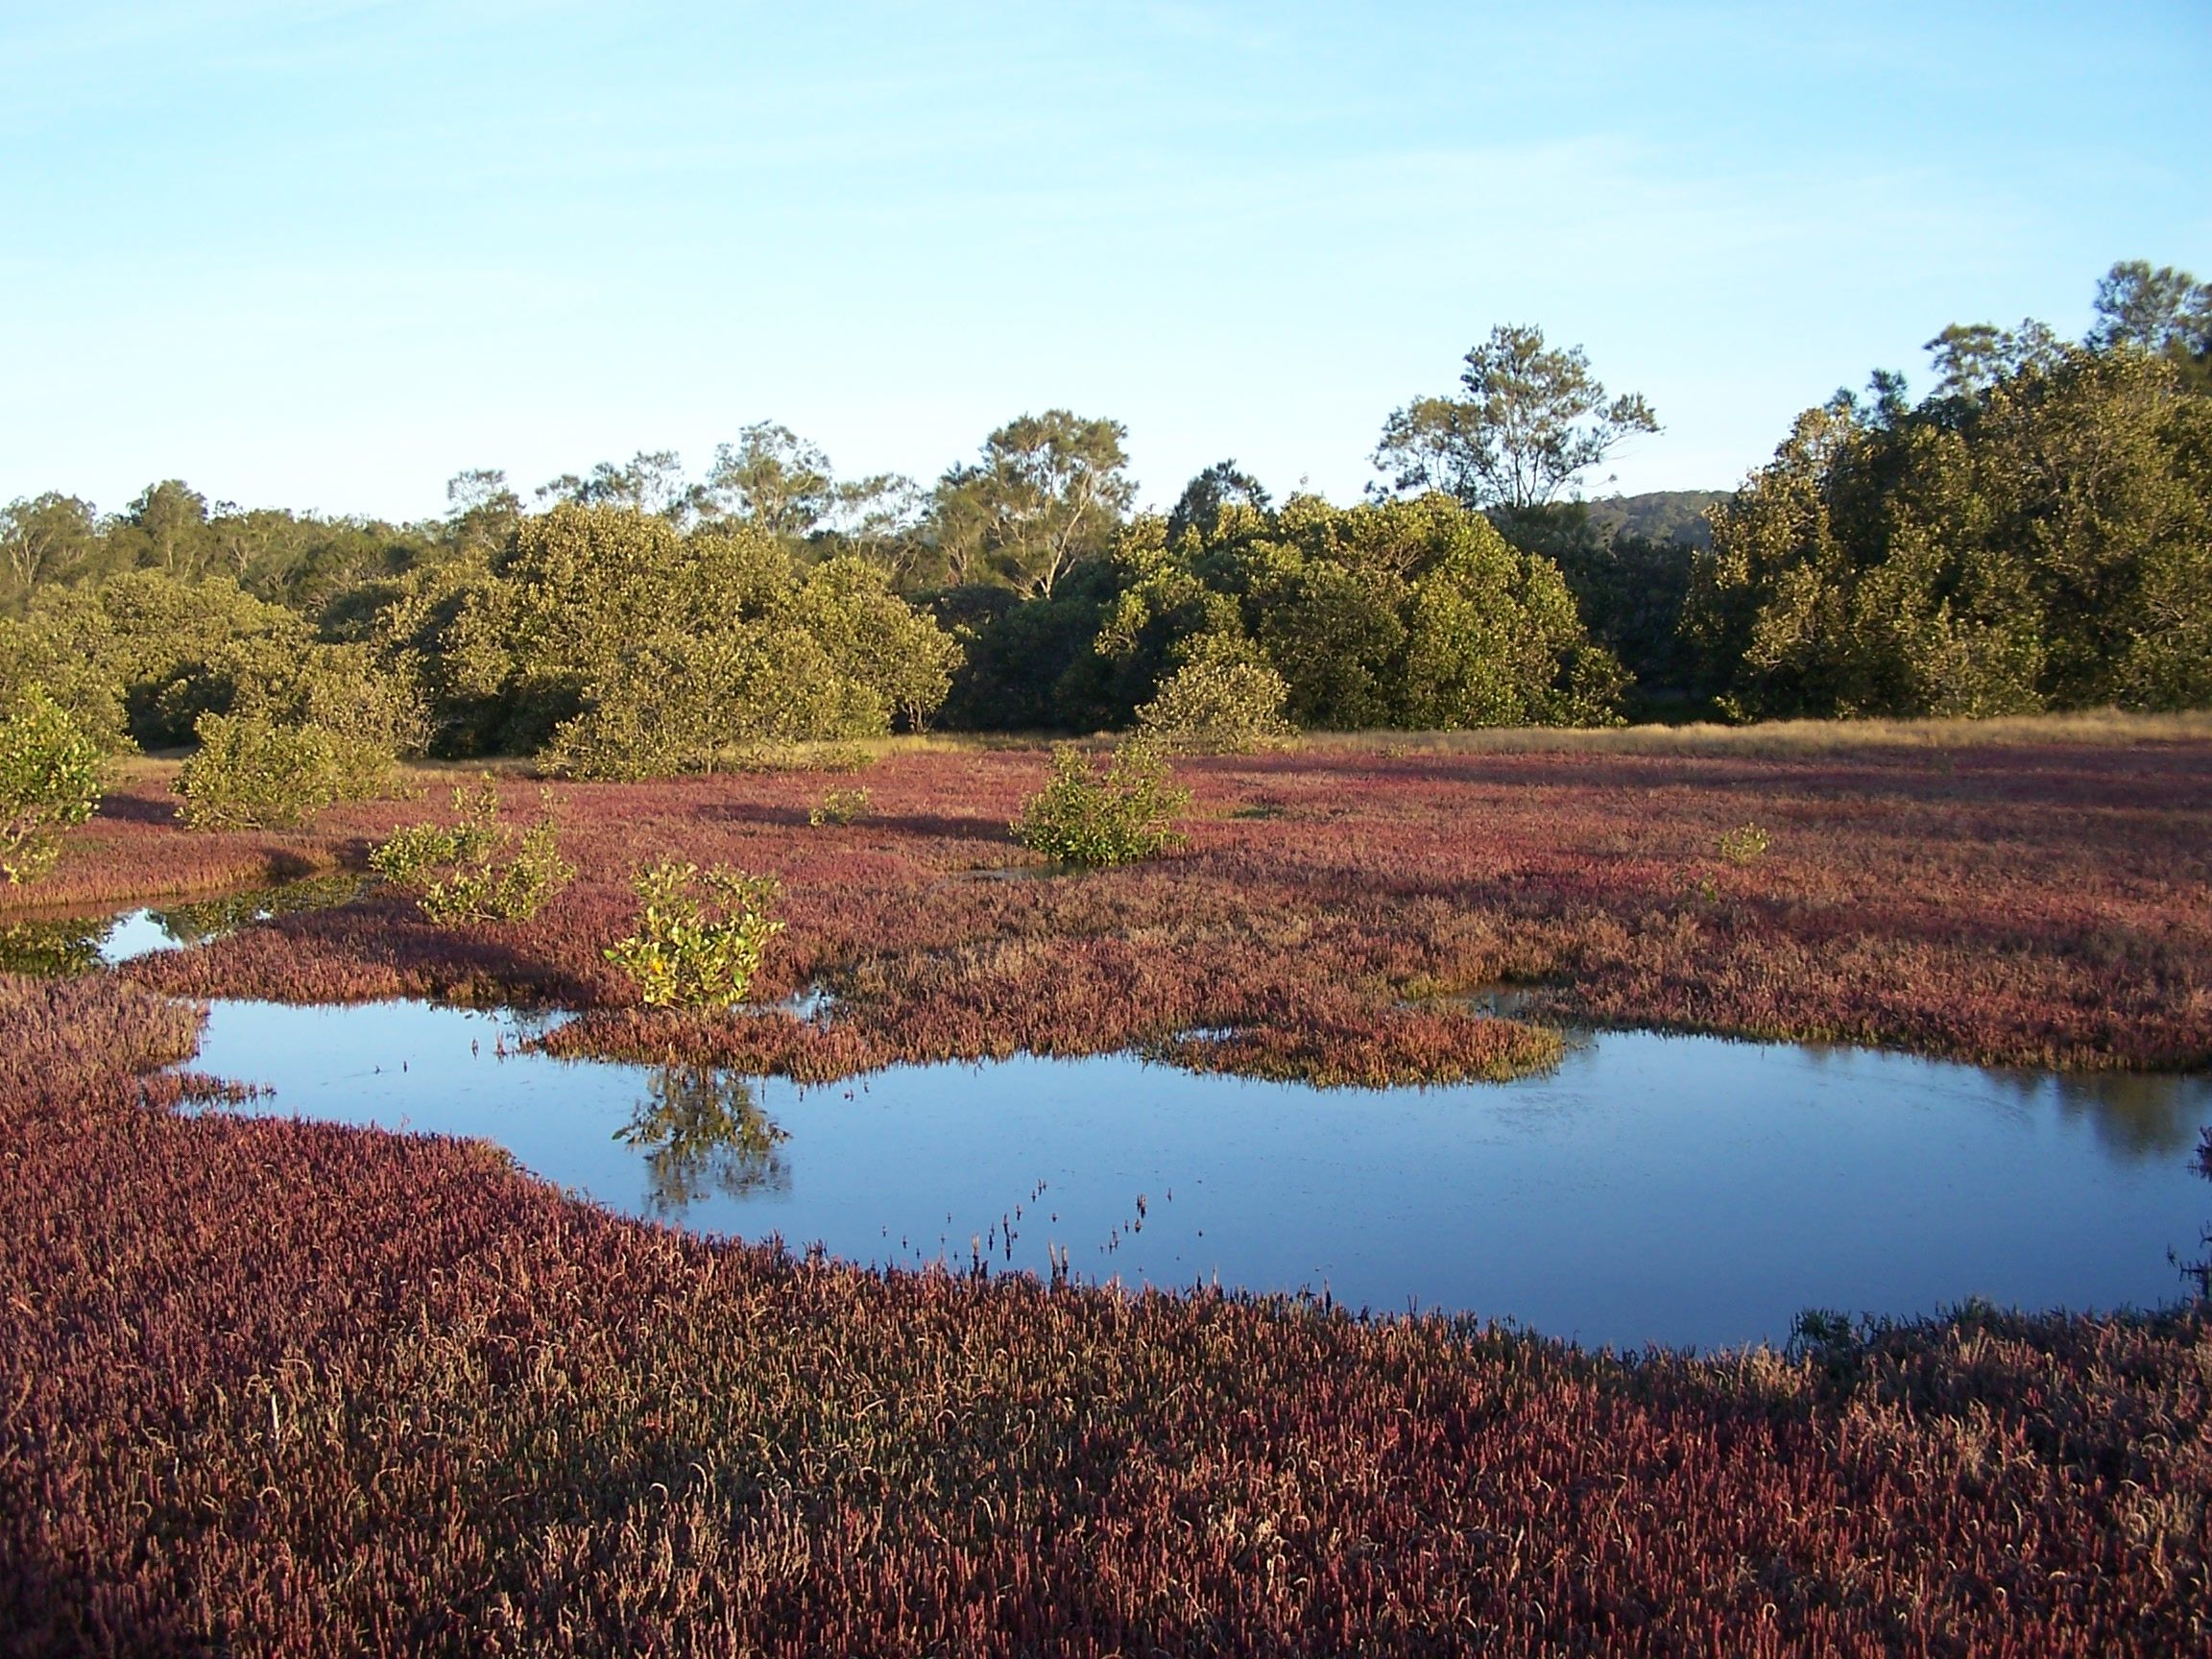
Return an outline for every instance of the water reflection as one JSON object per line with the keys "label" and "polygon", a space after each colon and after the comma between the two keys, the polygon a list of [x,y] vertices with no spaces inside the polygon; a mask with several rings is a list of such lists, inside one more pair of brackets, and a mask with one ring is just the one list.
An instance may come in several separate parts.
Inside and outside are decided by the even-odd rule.
{"label": "water reflection", "polygon": [[[1510,1084],[1328,1091],[1149,1067],[1135,1055],[895,1068],[835,1087],[552,1058],[521,1042],[556,1020],[390,1002],[326,1009],[215,1001],[195,1069],[272,1088],[238,1110],[491,1138],[537,1174],[620,1210],[709,1233],[781,1238],[862,1263],[969,1266],[1177,1287],[1209,1281],[1258,1291],[1325,1291],[1350,1307],[1458,1309],[1596,1343],[1719,1346],[1787,1339],[1801,1309],[1909,1316],[1981,1297],[1998,1306],[2104,1308],[2169,1304],[2186,1287],[2175,1268],[2205,1257],[2206,1189],[2189,1155],[2149,1156],[2096,1111],[2112,1090],[2071,1091],[1894,1054],[1601,1032],[1548,1073]],[[2212,1122],[2212,1077],[2147,1081],[2177,1090],[2197,1123]]]}
{"label": "water reflection", "polygon": [[2087,1121],[2102,1144],[2123,1155],[2137,1159],[2172,1157],[2188,1147],[2200,1123],[2201,1092],[2192,1092],[2187,1080],[2176,1076],[2120,1073],[2059,1074],[2044,1081],[2064,1117]]}
{"label": "water reflection", "polygon": [[101,945],[113,926],[113,919],[66,919],[11,923],[0,926],[0,971],[30,974],[63,975],[87,973],[101,964]]}
{"label": "water reflection", "polygon": [[613,1136],[641,1153],[649,1183],[649,1200],[656,1214],[675,1216],[712,1192],[738,1199],[789,1190],[790,1170],[777,1149],[787,1135],[760,1107],[747,1080],[697,1065],[654,1068],[631,1119]]}
{"label": "water reflection", "polygon": [[344,873],[239,890],[212,898],[157,908],[142,907],[119,913],[36,918],[0,925],[0,971],[45,975],[79,974],[156,952],[200,946],[276,916],[341,905],[358,895],[366,883],[361,876]]}
{"label": "water reflection", "polygon": [[150,920],[163,931],[176,948],[185,948],[213,941],[255,924],[287,914],[335,907],[358,896],[366,884],[365,878],[353,873],[339,873],[275,885],[252,888],[146,912]]}

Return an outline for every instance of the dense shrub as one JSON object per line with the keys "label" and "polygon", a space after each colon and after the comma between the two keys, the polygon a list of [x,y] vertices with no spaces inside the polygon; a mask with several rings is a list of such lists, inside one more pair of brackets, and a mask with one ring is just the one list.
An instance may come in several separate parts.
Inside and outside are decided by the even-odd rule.
{"label": "dense shrub", "polygon": [[542,757],[547,769],[581,778],[634,780],[715,770],[759,751],[802,742],[880,736],[889,731],[890,709],[877,691],[843,674],[817,637],[801,630],[748,624],[699,636],[665,634],[646,638],[621,651],[589,687],[582,711],[560,725]]}
{"label": "dense shrub", "polygon": [[101,778],[100,750],[42,689],[33,685],[18,695],[12,708],[0,714],[0,875],[12,884],[34,880],[50,869],[58,857],[61,831],[89,818],[97,803]]}
{"label": "dense shrub", "polygon": [[1189,792],[1171,785],[1166,761],[1156,746],[1134,737],[1115,751],[1103,774],[1095,770],[1081,750],[1069,746],[1055,748],[1046,789],[1027,800],[1011,829],[1016,841],[1060,862],[1103,868],[1142,860],[1181,843],[1172,820],[1189,805]]}
{"label": "dense shrub", "polygon": [[1611,654],[1593,642],[1555,565],[1507,545],[1488,518],[1439,493],[1421,498],[1339,508],[1314,496],[1295,495],[1275,511],[1235,506],[1168,545],[1157,520],[1131,524],[1116,555],[1121,589],[1106,608],[1093,646],[1097,660],[1164,689],[1173,664],[1245,661],[1274,669],[1286,685],[1284,712],[1298,727],[1344,730],[1386,727],[1436,730],[1527,724],[1613,724],[1626,677]]}
{"label": "dense shrub", "polygon": [[335,802],[373,798],[390,786],[392,756],[368,744],[312,724],[281,725],[256,715],[205,714],[194,728],[202,746],[183,765],[175,787],[184,798],[183,821],[192,829],[276,828],[297,825]]}
{"label": "dense shrub", "polygon": [[619,507],[565,505],[517,525],[512,544],[445,609],[421,618],[416,647],[447,662],[440,691],[453,716],[462,713],[514,752],[542,751],[549,766],[578,776],[637,779],[715,767],[732,752],[765,744],[881,735],[899,716],[917,726],[944,700],[959,647],[934,621],[893,593],[882,571],[852,557],[833,557],[803,573],[786,546],[756,525],[718,525],[685,538],[669,521]]}
{"label": "dense shrub", "polygon": [[1878,380],[1872,399],[1843,395],[1802,415],[1768,465],[1714,512],[1714,547],[1696,559],[1685,622],[1723,709],[1739,717],[1989,716],[2109,705],[2146,709],[2200,708],[2212,699],[2212,399],[2189,389],[2174,362],[2137,350],[2064,346],[2034,329],[1984,341],[1967,360],[1955,339],[1939,343],[1946,382],[1909,409],[1898,386]]}
{"label": "dense shrub", "polygon": [[773,876],[755,876],[719,864],[702,874],[696,865],[666,860],[641,869],[633,879],[640,906],[635,932],[605,951],[606,957],[631,974],[648,1006],[730,1007],[742,1001],[769,943],[785,926],[770,913],[781,887]]}
{"label": "dense shrub", "polygon": [[872,799],[871,791],[866,786],[848,789],[832,789],[827,792],[820,803],[809,809],[808,824],[814,827],[850,825],[867,814]]}
{"label": "dense shrub", "polygon": [[1202,661],[1186,663],[1163,684],[1156,697],[1137,710],[1138,731],[1166,753],[1202,754],[1240,754],[1279,745],[1294,733],[1283,711],[1288,689],[1282,676],[1269,666],[1238,661]]}
{"label": "dense shrub", "polygon": [[453,825],[424,823],[400,830],[371,854],[370,867],[396,884],[415,890],[424,915],[443,924],[528,920],[575,875],[559,852],[557,828],[547,805],[537,822],[522,830],[503,822],[496,784],[487,776],[476,788],[455,787]]}

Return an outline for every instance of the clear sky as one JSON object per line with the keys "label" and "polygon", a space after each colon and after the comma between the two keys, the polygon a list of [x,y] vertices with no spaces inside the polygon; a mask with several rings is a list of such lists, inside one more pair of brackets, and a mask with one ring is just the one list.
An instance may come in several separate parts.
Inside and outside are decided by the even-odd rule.
{"label": "clear sky", "polygon": [[522,488],[643,448],[677,448],[695,473],[747,422],[776,419],[824,445],[843,475],[895,469],[929,480],[1011,416],[1057,405],[1125,421],[1142,500],[1165,505],[1193,470],[1232,455],[1271,487],[1357,495],[1383,416],[1413,396],[1450,391],[1465,349],[1505,321],[1584,347],[1609,387],[1646,393],[1667,428],[1618,457],[1619,490],[1731,486],[1769,455],[1795,411],[1886,365],[1926,383],[1921,344],[1949,322],[2039,317],[2078,334],[2103,271],[2129,257],[2212,272],[2212,0],[2111,5],[1301,4],[544,3],[517,0],[0,0],[0,499],[59,488],[116,509],[152,479],[180,475],[215,499],[409,518],[443,511],[445,479],[465,467],[504,468]]}

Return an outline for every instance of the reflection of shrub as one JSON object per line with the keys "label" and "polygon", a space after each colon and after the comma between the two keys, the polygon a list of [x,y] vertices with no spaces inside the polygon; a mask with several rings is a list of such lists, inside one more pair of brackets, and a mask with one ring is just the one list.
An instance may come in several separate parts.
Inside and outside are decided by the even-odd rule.
{"label": "reflection of shrub", "polygon": [[1727,862],[1739,866],[1750,865],[1764,855],[1769,847],[1769,837],[1767,831],[1756,823],[1749,822],[1726,832],[1719,839],[1719,848],[1720,854]]}
{"label": "reflection of shrub", "polygon": [[630,1122],[614,1137],[644,1154],[655,1208],[664,1213],[679,1212],[712,1189],[733,1197],[788,1188],[790,1172],[776,1150],[787,1134],[761,1109],[745,1080],[701,1066],[657,1067],[648,1078],[648,1095],[637,1103]]}
{"label": "reflection of shrub", "polygon": [[1115,751],[1104,773],[1096,772],[1081,751],[1070,746],[1054,749],[1046,788],[1028,800],[1011,829],[1017,842],[1056,861],[1096,867],[1112,866],[1149,857],[1182,841],[1171,821],[1189,803],[1189,792],[1170,785],[1166,762],[1155,746],[1133,738]]}
{"label": "reflection of shrub", "polygon": [[871,792],[866,786],[850,789],[833,789],[828,792],[818,805],[808,810],[808,824],[815,827],[850,825],[866,814],[872,800]]}
{"label": "reflection of shrub", "polygon": [[631,974],[648,1006],[727,1007],[741,1002],[770,942],[784,926],[769,913],[781,889],[775,877],[757,877],[720,865],[702,874],[696,865],[668,861],[646,867],[633,878],[640,904],[636,932],[606,950],[606,957]]}
{"label": "reflection of shrub", "polygon": [[392,756],[363,741],[336,733],[315,724],[279,725],[258,716],[205,714],[195,725],[200,749],[185,761],[175,787],[185,798],[184,822],[194,830],[292,827],[338,801],[371,799],[390,787]]}
{"label": "reflection of shrub", "polygon": [[0,722],[0,873],[12,883],[29,882],[47,872],[58,858],[61,832],[90,817],[98,800],[101,770],[100,750],[42,689],[33,686],[21,693]]}
{"label": "reflection of shrub", "polygon": [[456,824],[421,824],[401,830],[371,854],[370,867],[397,884],[416,890],[423,914],[442,923],[529,920],[575,873],[559,854],[557,830],[548,805],[535,824],[520,831],[501,821],[497,786],[486,776],[474,790],[456,786],[453,795]]}
{"label": "reflection of shrub", "polygon": [[106,920],[65,920],[0,925],[0,972],[32,974],[72,974],[88,973],[101,964],[100,949],[109,925]]}
{"label": "reflection of shrub", "polygon": [[154,910],[153,919],[172,939],[183,946],[204,943],[278,916],[331,907],[347,902],[360,893],[364,881],[357,874],[336,873],[266,887],[252,888]]}
{"label": "reflection of shrub", "polygon": [[1240,661],[1200,661],[1187,663],[1162,684],[1154,698],[1137,710],[1138,731],[1172,754],[1239,754],[1278,746],[1294,733],[1283,711],[1288,689],[1282,676],[1269,666]]}

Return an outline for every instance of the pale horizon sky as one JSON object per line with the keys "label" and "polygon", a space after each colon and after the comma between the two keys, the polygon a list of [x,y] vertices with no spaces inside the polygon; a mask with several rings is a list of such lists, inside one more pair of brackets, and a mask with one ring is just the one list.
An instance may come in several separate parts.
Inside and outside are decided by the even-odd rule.
{"label": "pale horizon sky", "polygon": [[1462,353],[1499,323],[1536,323],[1553,344],[1581,344],[1609,389],[1645,393],[1667,430],[1629,446],[1585,492],[1731,487],[1769,456],[1795,413],[1883,366],[1928,385],[1922,344],[1950,322],[2044,320],[2070,335],[2087,326],[2097,277],[2124,257],[2212,274],[2212,5],[1869,5],[1825,10],[1715,4],[1414,5],[564,4],[528,0],[9,0],[0,30],[0,501],[58,488],[115,511],[152,480],[180,476],[213,499],[405,519],[440,515],[450,474],[497,467],[520,489],[642,449],[677,449],[694,475],[748,422],[777,420],[824,447],[842,475],[900,470],[927,483],[1012,416],[1056,406],[1125,421],[1142,502],[1165,507],[1193,471],[1232,456],[1274,490],[1358,496],[1383,417],[1412,397],[1453,390]]}

